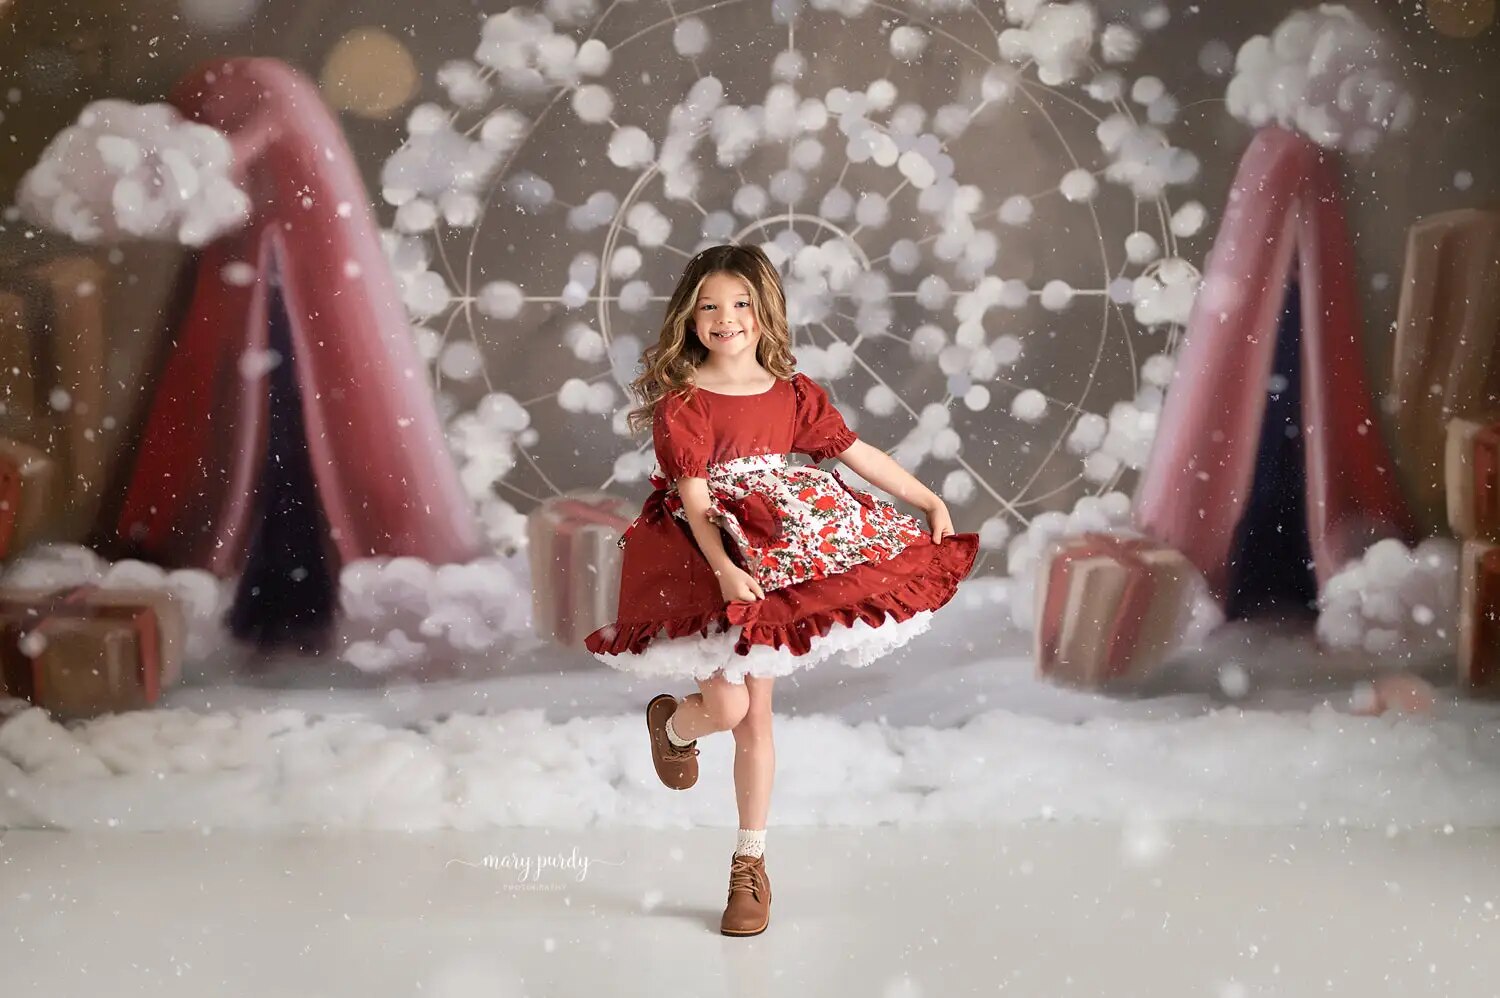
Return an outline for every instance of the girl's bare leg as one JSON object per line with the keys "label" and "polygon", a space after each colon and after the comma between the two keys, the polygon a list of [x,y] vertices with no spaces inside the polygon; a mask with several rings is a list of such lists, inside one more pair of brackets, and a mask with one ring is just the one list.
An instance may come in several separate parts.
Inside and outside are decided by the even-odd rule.
{"label": "girl's bare leg", "polygon": [[748,708],[739,722],[732,729],[736,745],[734,775],[740,829],[765,830],[774,777],[775,757],[772,735],[772,693],[774,678],[747,676],[745,682],[749,698]]}
{"label": "girl's bare leg", "polygon": [[692,694],[681,700],[672,716],[672,728],[680,738],[691,740],[710,733],[734,729],[745,716],[750,703],[750,695],[747,686],[730,682],[719,672],[709,679],[699,681],[700,692]]}

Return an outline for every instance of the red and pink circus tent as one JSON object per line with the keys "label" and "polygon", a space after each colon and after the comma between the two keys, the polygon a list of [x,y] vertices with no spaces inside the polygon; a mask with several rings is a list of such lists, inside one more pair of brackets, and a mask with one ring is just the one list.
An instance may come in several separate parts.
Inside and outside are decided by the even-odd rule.
{"label": "red and pink circus tent", "polygon": [[1143,532],[1181,551],[1203,572],[1214,593],[1234,612],[1315,594],[1349,561],[1382,537],[1412,540],[1414,529],[1371,403],[1366,380],[1354,265],[1335,154],[1290,131],[1269,127],[1258,133],[1242,159],[1190,319],[1151,455],[1134,497],[1134,520]]}
{"label": "red and pink circus tent", "polygon": [[160,379],[116,531],[133,554],[165,564],[206,568],[222,576],[244,573],[235,619],[237,633],[265,637],[309,599],[321,599],[326,617],[338,565],[358,558],[407,555],[438,563],[469,561],[481,551],[477,521],[451,460],[429,386],[357,167],[336,121],[309,80],[276,60],[234,58],[201,67],[179,83],[171,99],[187,117],[226,132],[234,150],[237,178],[250,196],[253,214],[247,226],[208,245],[198,257],[191,301]]}

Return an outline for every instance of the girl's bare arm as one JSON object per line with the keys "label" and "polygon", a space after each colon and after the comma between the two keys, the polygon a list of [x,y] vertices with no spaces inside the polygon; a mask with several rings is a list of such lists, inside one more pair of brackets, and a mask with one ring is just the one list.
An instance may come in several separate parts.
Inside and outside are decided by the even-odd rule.
{"label": "girl's bare arm", "polygon": [[862,440],[857,441],[835,457],[871,484],[925,512],[930,512],[944,505],[941,499],[884,452]]}
{"label": "girl's bare arm", "polygon": [[716,574],[721,574],[725,567],[732,567],[733,563],[724,546],[720,528],[706,516],[711,501],[706,478],[685,476],[676,480],[676,486],[693,535]]}

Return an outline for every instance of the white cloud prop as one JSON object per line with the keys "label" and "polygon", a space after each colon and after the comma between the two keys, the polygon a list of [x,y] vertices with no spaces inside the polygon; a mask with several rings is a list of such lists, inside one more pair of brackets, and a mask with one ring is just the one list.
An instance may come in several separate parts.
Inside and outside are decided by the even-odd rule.
{"label": "white cloud prop", "polygon": [[1321,145],[1357,153],[1369,153],[1386,133],[1402,132],[1413,116],[1414,102],[1384,39],[1343,5],[1323,4],[1315,9],[1299,11],[1284,19],[1269,36],[1255,35],[1240,48],[1226,95],[1229,112],[1256,128],[1273,122],[1302,132]]}
{"label": "white cloud prop", "polygon": [[198,247],[244,224],[249,215],[249,197],[232,178],[233,152],[227,137],[216,129],[186,120],[174,107],[163,103],[139,105],[119,100],[99,100],[84,107],[77,120],[49,142],[36,165],[23,176],[16,196],[19,209],[28,221],[83,243],[111,243],[134,239],[166,240]]}
{"label": "white cloud prop", "polygon": [[1075,2],[1066,4],[1050,3],[1007,4],[1007,17],[1023,26],[1008,29],[1000,33],[998,40],[1001,57],[1013,62],[1032,60],[1036,63],[1038,79],[1050,87],[1075,79],[1087,68],[1097,26],[1095,12],[1088,3]]}

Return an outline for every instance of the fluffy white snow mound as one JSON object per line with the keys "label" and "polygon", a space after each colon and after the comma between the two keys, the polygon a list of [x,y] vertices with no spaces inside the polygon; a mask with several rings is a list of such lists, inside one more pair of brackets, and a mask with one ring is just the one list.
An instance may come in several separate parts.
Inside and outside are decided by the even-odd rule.
{"label": "fluffy white snow mound", "polygon": [[1456,645],[1459,575],[1459,550],[1456,541],[1438,537],[1426,539],[1411,550],[1394,538],[1378,542],[1331,579],[1321,594],[1317,634],[1322,644],[1335,649],[1358,649],[1399,666],[1451,653]]}

